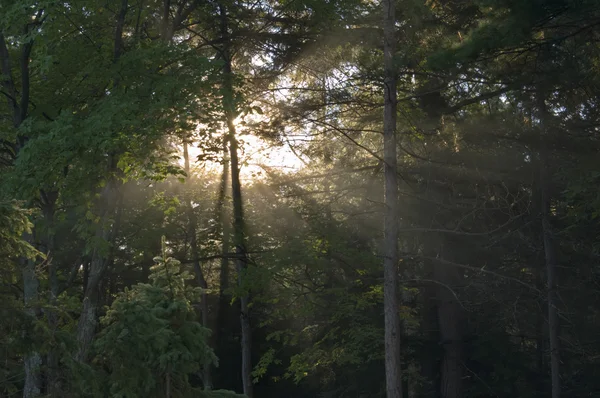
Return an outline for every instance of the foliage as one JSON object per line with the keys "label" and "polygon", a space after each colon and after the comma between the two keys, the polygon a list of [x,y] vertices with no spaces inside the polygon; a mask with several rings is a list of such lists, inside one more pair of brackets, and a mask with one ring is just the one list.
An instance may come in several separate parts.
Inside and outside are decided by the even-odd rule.
{"label": "foliage", "polygon": [[198,371],[201,365],[216,362],[216,358],[207,343],[210,331],[204,328],[195,319],[196,315],[193,306],[200,298],[200,289],[191,287],[185,283],[193,277],[189,273],[180,269],[180,262],[168,256],[165,242],[163,237],[163,256],[155,257],[156,265],[152,267],[150,276],[151,284],[139,283],[119,294],[102,320],[104,327],[96,343],[97,358],[95,362],[107,371],[109,395],[115,397],[164,396],[168,378],[174,391],[172,396],[192,396],[192,391],[188,383],[189,375]]}
{"label": "foliage", "polygon": [[29,259],[34,259],[39,256],[43,257],[43,254],[35,249],[30,243],[23,239],[24,234],[32,234],[32,224],[29,219],[31,212],[22,208],[18,202],[13,201],[11,202],[0,202],[0,261],[2,266],[8,266],[10,262],[22,257]]}
{"label": "foliage", "polygon": [[[47,396],[165,397],[234,397],[241,390],[239,298],[250,294],[253,379],[256,397],[383,397],[382,224],[382,90],[383,60],[380,4],[361,0],[227,1],[80,1],[12,0],[0,3],[0,8],[0,86],[0,396],[18,396],[32,379]],[[398,175],[401,179],[401,305],[404,383],[410,396],[431,397],[448,395],[470,397],[548,397],[550,381],[544,231],[550,231],[558,273],[562,398],[600,395],[599,297],[600,169],[598,164],[600,113],[597,97],[600,82],[599,9],[595,0],[404,0],[398,3],[395,68],[398,78]],[[229,165],[229,129],[224,103],[234,100],[248,253],[247,266],[238,278],[232,241],[232,191],[220,174]],[[75,360],[79,348],[78,321],[85,318],[83,297],[98,300],[93,361]],[[257,152],[286,159],[286,167],[261,166]],[[183,171],[180,146],[186,142],[193,160],[189,174]],[[205,365],[218,363],[211,371],[215,391],[206,390]],[[542,224],[541,191],[549,194],[548,219]],[[548,184],[541,184],[542,155],[548,156]],[[31,370],[25,361],[38,355],[44,366]]]}

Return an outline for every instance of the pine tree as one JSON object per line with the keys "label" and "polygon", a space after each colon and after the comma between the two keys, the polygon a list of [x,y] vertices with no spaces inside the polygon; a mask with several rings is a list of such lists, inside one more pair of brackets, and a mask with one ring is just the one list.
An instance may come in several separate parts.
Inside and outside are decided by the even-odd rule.
{"label": "pine tree", "polygon": [[[119,294],[102,321],[103,329],[95,345],[96,357],[94,362],[106,371],[107,385],[107,394],[114,397],[187,397],[198,396],[199,392],[194,390],[189,383],[189,376],[200,370],[203,365],[216,364],[217,360],[208,343],[210,331],[202,326],[197,320],[193,304],[198,302],[201,296],[201,289],[187,284],[194,277],[189,272],[181,270],[180,262],[167,255],[166,243],[163,236],[162,255],[154,258],[156,264],[151,268],[150,283],[139,283]],[[228,392],[217,391],[202,393],[207,397],[219,397]]]}

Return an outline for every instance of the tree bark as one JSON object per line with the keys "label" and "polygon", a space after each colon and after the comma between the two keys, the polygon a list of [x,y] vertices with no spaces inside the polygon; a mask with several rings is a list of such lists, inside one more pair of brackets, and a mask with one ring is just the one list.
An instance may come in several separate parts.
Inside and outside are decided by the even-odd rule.
{"label": "tree bark", "polygon": [[229,175],[229,164],[228,147],[224,142],[224,153],[223,166],[216,204],[215,215],[215,220],[218,220],[215,235],[221,235],[221,250],[222,256],[220,262],[219,285],[219,300],[217,308],[217,331],[214,336],[214,346],[219,347],[219,333],[226,332],[227,328],[226,324],[229,317],[230,300],[226,292],[229,287],[229,246],[230,232],[229,221],[225,207],[225,199]]}
{"label": "tree bark", "polygon": [[[42,212],[46,221],[47,227],[45,242],[45,247],[47,256],[49,287],[49,295],[48,299],[51,307],[55,307],[60,288],[58,277],[58,267],[55,258],[55,241],[54,228],[56,200],[58,199],[58,192],[47,192],[41,191],[41,195],[43,200]],[[60,395],[61,391],[60,380],[60,373],[58,353],[56,349],[51,348],[46,355],[46,390],[48,395],[53,396]],[[53,333],[58,329],[58,314],[52,309],[47,309],[48,326]]]}
{"label": "tree bark", "polygon": [[[112,229],[111,218],[115,208],[114,204],[116,197],[117,181],[112,174],[116,169],[118,155],[110,154],[107,166],[107,180],[100,194],[98,205],[100,220],[96,229],[95,238],[98,243],[93,250],[88,279],[84,294],[82,311],[78,323],[77,334],[78,350],[74,358],[81,363],[86,361],[98,321],[97,314],[100,297],[100,283],[106,272],[110,256],[99,245],[111,242]],[[123,34],[126,16],[128,9],[128,0],[121,0],[121,6],[117,18],[114,41],[113,62],[117,63],[123,52]],[[117,76],[114,83],[115,87],[119,87],[119,79]]]}
{"label": "tree bark", "polygon": [[398,228],[399,216],[397,164],[396,131],[397,94],[396,87],[397,82],[393,59],[395,51],[395,0],[382,0],[384,19],[384,164],[385,219],[384,224],[384,312],[385,320],[385,358],[386,388],[387,398],[402,398],[402,393],[400,329],[398,287]]}
{"label": "tree bark", "polygon": [[85,362],[94,336],[98,321],[97,316],[97,310],[99,305],[100,295],[100,283],[106,272],[109,261],[109,255],[103,247],[99,247],[101,242],[104,244],[111,244],[112,230],[111,215],[113,214],[116,189],[116,181],[110,176],[100,195],[100,202],[98,206],[100,210],[100,221],[96,229],[95,239],[99,242],[92,252],[92,258],[90,262],[90,266],[87,284],[84,294],[82,311],[78,323],[77,334],[78,350],[75,356],[76,361]]}
{"label": "tree bark", "polygon": [[[237,113],[234,101],[233,80],[231,53],[231,47],[228,24],[228,18],[225,6],[219,3],[221,36],[224,44],[221,52],[224,61],[223,78],[223,103],[228,131],[227,140],[228,140],[231,171],[231,178],[233,213],[234,220],[233,227],[233,240],[236,255],[235,262],[238,275],[238,285],[244,289],[244,278],[247,267],[247,260],[245,242],[243,206],[241,188],[236,128],[234,122]],[[253,388],[251,374],[252,370],[251,351],[251,330],[249,308],[249,292],[242,292],[240,299],[241,344],[242,364],[242,377],[243,393],[249,398],[253,398]]]}
{"label": "tree bark", "polygon": [[[9,110],[12,115],[14,129],[18,129],[27,117],[29,107],[30,85],[30,57],[34,42],[31,38],[25,40],[20,49],[20,58],[19,62],[21,82],[20,92],[21,96],[19,101],[13,74],[10,56],[3,31],[0,31],[0,76],[0,87],[6,91]],[[26,314],[36,317],[40,314],[37,308],[39,281],[35,271],[35,262],[25,258],[21,259],[23,286],[23,296]],[[42,387],[42,375],[41,371],[42,359],[40,354],[36,351],[31,351],[24,355],[24,369],[25,373],[24,392],[24,398],[36,397],[40,395]],[[29,34],[30,27],[41,22],[43,11],[39,10],[32,24],[26,25],[24,29],[25,36]],[[26,137],[18,135],[15,157],[27,141]],[[32,244],[32,236],[28,234],[23,239]]]}
{"label": "tree bark", "polygon": [[547,286],[548,328],[550,355],[551,377],[551,398],[560,398],[561,394],[560,365],[560,326],[558,310],[557,279],[557,263],[556,252],[551,222],[551,182],[549,152],[546,141],[548,134],[548,119],[549,115],[545,100],[545,94],[542,88],[537,89],[537,99],[540,116],[540,133],[539,172],[542,238],[545,258]]}
{"label": "tree bark", "polygon": [[[36,264],[33,260],[22,259],[23,294],[26,314],[32,317],[39,317],[39,311],[37,307],[39,282],[36,272]],[[37,397],[40,395],[42,386],[42,375],[41,371],[42,359],[41,355],[36,351],[29,351],[24,357],[25,380],[23,398],[30,398]],[[27,235],[27,241],[31,242],[31,237]]]}
{"label": "tree bark", "polygon": [[[233,212],[234,220],[233,242],[235,247],[236,258],[235,258],[236,270],[238,274],[238,285],[243,288],[244,282],[245,272],[247,268],[247,261],[245,244],[243,207],[241,189],[241,184],[239,174],[238,147],[235,128],[232,115],[230,114],[227,121],[229,132],[229,140],[231,175]],[[249,398],[253,398],[253,390],[251,374],[252,370],[251,353],[251,330],[249,308],[249,292],[242,292],[240,299],[240,307],[241,311],[240,316],[242,337],[241,340],[242,362],[242,373],[243,393]]]}
{"label": "tree bark", "polygon": [[172,34],[170,33],[169,24],[169,17],[170,13],[171,1],[169,0],[163,0],[163,13],[161,23],[161,36],[164,41],[168,43],[172,40]]}
{"label": "tree bark", "polygon": [[[440,398],[463,398],[464,359],[464,333],[463,326],[465,322],[465,314],[454,290],[460,278],[458,269],[447,264],[434,263],[434,279],[439,282],[436,291],[437,311],[441,342],[443,350],[440,368],[440,389],[439,394]],[[449,245],[445,238],[441,236],[442,242],[439,254],[442,258],[454,261],[450,254]]]}
{"label": "tree bark", "polygon": [[[437,286],[428,284],[419,288],[419,303],[421,319],[419,325],[423,343],[419,348],[420,375],[423,381],[421,386],[416,396],[430,398],[437,397],[437,380],[439,357],[438,353],[439,349],[439,327],[436,298]],[[425,278],[433,279],[433,269],[436,265],[432,262],[426,260],[425,265]]]}
{"label": "tree bark", "polygon": [[[197,238],[197,222],[189,192],[184,193],[188,223],[188,232],[190,247],[194,270],[198,284],[202,288],[201,303],[201,313],[202,325],[206,328],[210,328],[208,315],[209,315],[208,295],[207,292],[208,286],[199,259],[199,254]],[[205,364],[203,367],[203,383],[206,390],[212,390],[211,364]],[[188,182],[192,175],[190,165],[188,149],[188,143],[185,139],[183,143],[184,166],[187,177]]]}
{"label": "tree bark", "polygon": [[166,383],[165,390],[165,396],[166,398],[170,398],[171,396],[171,379],[170,374],[168,371],[165,375],[165,385]]}

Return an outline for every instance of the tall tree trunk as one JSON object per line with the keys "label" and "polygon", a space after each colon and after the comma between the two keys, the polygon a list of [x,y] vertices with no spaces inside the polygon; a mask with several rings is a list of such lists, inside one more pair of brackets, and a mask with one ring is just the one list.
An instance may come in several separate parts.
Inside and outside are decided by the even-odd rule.
{"label": "tall tree trunk", "polygon": [[[234,228],[233,239],[236,255],[235,260],[236,268],[238,275],[238,284],[243,287],[247,262],[244,233],[244,225],[243,210],[241,192],[241,186],[239,178],[239,170],[237,154],[237,141],[235,137],[230,135],[230,150],[232,182],[232,197],[234,217]],[[240,306],[241,311],[240,316],[242,336],[241,340],[242,360],[242,373],[243,393],[249,398],[253,398],[253,390],[251,374],[252,370],[251,353],[251,330],[249,308],[249,292],[243,292],[240,298]],[[235,129],[233,123],[229,123],[232,128],[235,134]]]}
{"label": "tall tree trunk", "polygon": [[[10,56],[3,31],[0,31],[0,86],[6,94],[8,108],[12,115],[13,127],[17,130],[28,116],[30,89],[30,57],[34,42],[32,38],[27,38],[21,46],[19,63],[21,83],[20,92],[20,101],[13,74]],[[34,261],[22,258],[20,262],[22,267],[23,289],[23,296],[26,312],[32,316],[38,316],[40,311],[37,307],[39,280],[36,274]],[[24,387],[24,398],[36,397],[40,395],[42,387],[42,379],[41,366],[42,362],[41,355],[35,351],[29,351],[24,357],[25,382]],[[25,36],[28,36],[29,30],[40,23],[44,11],[39,10],[32,22],[24,27]],[[15,148],[15,157],[27,141],[27,138],[19,134]],[[24,238],[28,243],[33,243],[32,235],[27,234]]]}
{"label": "tall tree trunk", "polygon": [[[439,324],[437,314],[437,307],[436,298],[437,286],[427,284],[419,287],[419,303],[421,319],[419,324],[420,328],[420,336],[422,336],[423,342],[419,348],[420,376],[424,380],[418,392],[417,396],[425,398],[437,397],[437,379],[439,358],[438,354],[439,348]],[[426,269],[424,277],[428,279],[434,279],[433,273],[434,263],[428,261],[425,265]]]}
{"label": "tall tree trunk", "polygon": [[[243,286],[244,278],[247,265],[247,261],[245,244],[243,207],[241,189],[241,184],[239,175],[238,146],[235,128],[231,113],[228,117],[230,158],[232,193],[232,198],[234,222],[233,241],[235,248],[235,258],[236,270],[238,274],[238,285]],[[253,398],[253,389],[251,375],[252,370],[251,355],[251,332],[249,308],[249,292],[243,292],[240,298],[240,316],[242,337],[241,342],[242,364],[242,375],[243,393],[249,398]]]}
{"label": "tall tree trunk", "polygon": [[[219,7],[221,22],[220,28],[223,41],[222,56],[224,61],[223,78],[223,103],[228,131],[228,138],[231,173],[231,178],[233,213],[234,220],[233,227],[233,240],[236,255],[235,262],[238,275],[238,283],[240,287],[244,285],[243,281],[247,265],[247,260],[245,244],[244,220],[238,154],[238,145],[236,129],[234,122],[237,114],[234,99],[234,95],[230,36],[229,38],[228,18],[225,6],[221,3]],[[249,308],[249,292],[243,292],[240,298],[241,345],[242,363],[241,367],[243,392],[248,398],[253,398],[251,350],[251,330]]]}
{"label": "tall tree trunk", "polygon": [[[539,397],[547,394],[547,377],[545,356],[546,340],[545,336],[546,326],[546,321],[544,315],[545,302],[540,305],[540,311],[537,315],[536,334],[536,368],[537,374],[536,381],[537,393]],[[545,283],[540,285],[539,291],[543,291]]]}
{"label": "tall tree trunk", "polygon": [[168,371],[165,375],[165,385],[166,383],[165,390],[165,398],[170,398],[171,396],[171,379],[170,374]]}
{"label": "tall tree trunk", "polygon": [[[227,144],[227,140],[225,137],[223,144],[223,159],[221,179],[218,187],[214,219],[218,221],[215,227],[214,234],[221,239],[221,253],[219,279],[219,296],[216,311],[216,325],[213,337],[213,345],[221,364],[220,368],[225,369],[235,367],[237,363],[235,359],[239,351],[232,347],[233,339],[232,331],[236,328],[232,323],[235,319],[233,313],[234,309],[231,304],[232,297],[228,290],[230,287],[230,261],[231,217],[229,207],[226,201],[226,197],[229,183],[229,172],[230,168],[229,159],[229,148]],[[227,373],[219,372],[219,381],[227,383],[230,376]]]}
{"label": "tall tree trunk", "polygon": [[[100,283],[106,272],[109,260],[109,255],[99,243],[93,250],[90,266],[87,284],[84,294],[82,311],[78,323],[77,333],[78,351],[74,359],[85,363],[98,322],[97,314],[100,298]],[[111,217],[113,213],[116,189],[116,182],[114,178],[110,177],[101,192],[98,207],[100,210],[100,220],[96,230],[95,239],[100,243],[111,243],[112,232]]]}
{"label": "tall tree trunk", "polygon": [[[459,269],[437,262],[434,266],[434,278],[438,283],[436,296],[437,302],[437,311],[441,342],[443,350],[440,368],[440,385],[439,398],[463,398],[464,358],[464,333],[465,315],[462,307],[454,291],[458,281],[460,280]],[[451,248],[447,238],[441,237],[440,255],[443,259],[453,261],[450,252]]]}
{"label": "tall tree trunk", "polygon": [[559,337],[560,329],[558,309],[557,280],[557,265],[556,252],[551,222],[551,182],[549,154],[547,143],[549,114],[545,101],[545,93],[543,88],[538,87],[537,94],[537,101],[540,114],[539,118],[540,122],[539,179],[540,189],[542,238],[544,250],[547,281],[548,332],[549,336],[551,375],[551,384],[552,398],[560,398],[561,392],[560,369],[560,342]]}
{"label": "tall tree trunk", "polygon": [[[194,270],[198,284],[203,289],[201,297],[201,309],[202,325],[206,328],[210,328],[208,314],[209,316],[209,310],[207,288],[208,290],[207,282],[202,269],[199,259],[199,254],[197,238],[197,222],[193,207],[191,198],[187,189],[184,194],[188,223],[188,233],[191,253]],[[188,143],[185,139],[183,143],[184,166],[187,178],[188,183],[192,175],[190,165],[188,149]],[[212,390],[211,364],[205,364],[203,368],[203,383],[206,390]]]}
{"label": "tall tree trunk", "polygon": [[[112,230],[111,217],[115,208],[114,204],[116,197],[117,181],[112,174],[117,170],[117,154],[110,154],[107,166],[107,181],[100,193],[100,197],[98,201],[98,208],[100,215],[100,220],[96,228],[95,239],[99,244],[93,249],[87,284],[84,293],[82,311],[78,323],[77,334],[78,350],[75,356],[76,360],[82,362],[86,361],[97,324],[97,313],[100,297],[100,284],[108,266],[109,254],[99,246],[111,241]],[[113,63],[117,63],[123,52],[123,34],[125,23],[125,19],[128,9],[128,0],[122,0],[116,23],[114,40]],[[119,87],[119,77],[115,77],[114,86]]]}
{"label": "tall tree trunk", "polygon": [[398,246],[399,216],[396,137],[396,119],[397,107],[396,76],[393,59],[395,51],[395,0],[383,0],[382,5],[384,17],[384,146],[385,211],[384,232],[384,305],[385,327],[385,365],[387,398],[402,398],[400,327],[398,287]]}
{"label": "tall tree trunk", "polygon": [[215,220],[218,220],[215,235],[221,235],[221,251],[222,255],[220,263],[219,284],[219,300],[217,308],[217,331],[214,336],[214,346],[217,347],[219,343],[219,334],[226,331],[226,323],[229,318],[229,314],[230,300],[226,292],[229,287],[229,246],[230,232],[229,219],[225,207],[225,200],[229,176],[229,163],[228,148],[225,141],[224,145],[223,162],[223,166],[216,204],[215,215]]}
{"label": "tall tree trunk", "polygon": [[[58,192],[55,191],[51,192],[40,191],[43,204],[42,210],[46,223],[47,227],[45,239],[45,248],[48,256],[47,261],[48,266],[49,294],[48,300],[51,307],[56,307],[60,286],[59,285],[57,263],[55,259],[55,238],[54,234],[55,208]],[[46,375],[46,390],[48,395],[53,396],[60,395],[61,391],[60,380],[60,373],[58,353],[56,349],[51,348],[47,354],[46,359],[47,374]],[[52,309],[47,309],[48,326],[51,332],[56,332],[58,328],[58,314]]]}
{"label": "tall tree trunk", "polygon": [[[36,265],[34,261],[26,259],[21,260],[22,267],[23,289],[23,294],[26,314],[32,317],[39,317],[38,298],[39,279],[36,274]],[[23,398],[30,398],[40,396],[42,385],[42,376],[41,372],[42,358],[40,354],[36,351],[30,351],[24,355],[24,364],[25,376],[24,391]],[[27,241],[31,243],[31,236],[27,236]]]}

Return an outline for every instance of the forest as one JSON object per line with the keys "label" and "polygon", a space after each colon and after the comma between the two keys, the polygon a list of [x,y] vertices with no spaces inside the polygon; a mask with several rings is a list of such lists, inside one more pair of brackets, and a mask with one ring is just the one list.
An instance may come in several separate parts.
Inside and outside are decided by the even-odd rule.
{"label": "forest", "polygon": [[0,397],[231,398],[555,398],[600,397],[600,26],[600,1],[586,0],[0,0]]}

